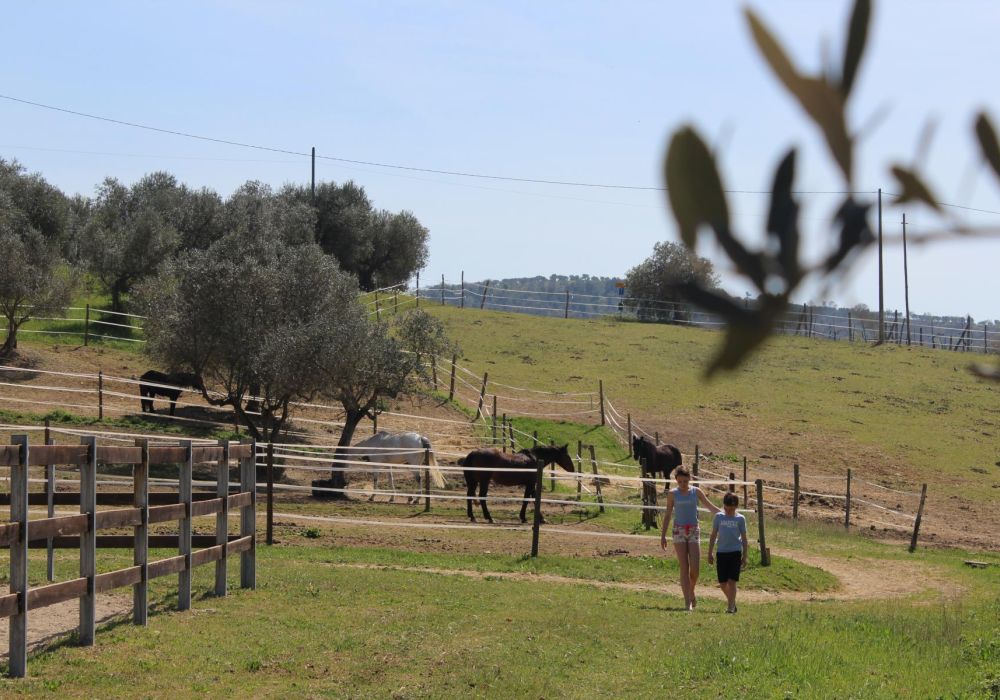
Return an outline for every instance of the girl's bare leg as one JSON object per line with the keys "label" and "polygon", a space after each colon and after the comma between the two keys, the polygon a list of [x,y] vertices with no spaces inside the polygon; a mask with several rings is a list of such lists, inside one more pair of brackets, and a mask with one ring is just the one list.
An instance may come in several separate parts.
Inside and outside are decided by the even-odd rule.
{"label": "girl's bare leg", "polygon": [[685,604],[685,608],[690,608],[692,600],[692,590],[690,580],[689,564],[690,560],[688,551],[689,543],[674,543],[674,547],[680,570],[680,583],[684,597]]}
{"label": "girl's bare leg", "polygon": [[693,607],[697,602],[695,593],[695,589],[700,573],[700,543],[696,542],[688,543],[688,561],[689,581],[690,601]]}

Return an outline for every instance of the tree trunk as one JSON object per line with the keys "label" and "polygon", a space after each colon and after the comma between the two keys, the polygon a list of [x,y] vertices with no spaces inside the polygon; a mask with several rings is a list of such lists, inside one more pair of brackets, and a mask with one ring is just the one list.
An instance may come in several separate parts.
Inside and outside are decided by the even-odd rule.
{"label": "tree trunk", "polygon": [[124,292],[124,283],[117,281],[111,286],[112,306],[112,311],[119,312],[123,312],[123,305],[121,299],[122,295]]}
{"label": "tree trunk", "polygon": [[8,326],[7,337],[0,351],[0,356],[6,356],[12,354],[17,347],[17,338],[18,324],[15,324],[12,320],[8,320]]}
{"label": "tree trunk", "polygon": [[[345,417],[345,422],[343,430],[338,443],[338,447],[350,445],[354,433],[361,420],[365,417],[365,413],[360,411],[347,411]],[[335,469],[331,471],[331,484],[333,488],[344,489],[347,487],[347,481],[344,472]],[[345,494],[333,494],[333,497],[342,498],[346,498]],[[336,454],[336,458],[350,458],[342,456],[339,450]]]}

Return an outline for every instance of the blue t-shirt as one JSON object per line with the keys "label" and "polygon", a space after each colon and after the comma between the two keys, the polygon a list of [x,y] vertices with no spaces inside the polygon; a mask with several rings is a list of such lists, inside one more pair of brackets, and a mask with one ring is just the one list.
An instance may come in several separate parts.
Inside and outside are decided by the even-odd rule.
{"label": "blue t-shirt", "polygon": [[742,552],[742,534],[746,534],[746,522],[744,516],[738,513],[733,516],[729,516],[722,512],[714,514],[713,523],[713,531],[718,531],[717,552],[721,553],[736,552]]}

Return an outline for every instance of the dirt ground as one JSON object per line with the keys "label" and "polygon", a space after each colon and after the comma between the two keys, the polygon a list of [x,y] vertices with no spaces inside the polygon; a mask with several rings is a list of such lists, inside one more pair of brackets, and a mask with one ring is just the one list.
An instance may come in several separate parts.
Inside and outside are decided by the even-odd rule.
{"label": "dirt ground", "polygon": [[[79,624],[79,604],[77,600],[69,600],[37,610],[29,610],[27,635],[29,651],[43,647],[55,642],[76,630]],[[117,592],[96,595],[96,622],[98,626],[117,620],[125,619],[131,615],[132,601],[129,594]],[[7,658],[9,627],[6,623],[0,626],[0,658]]]}

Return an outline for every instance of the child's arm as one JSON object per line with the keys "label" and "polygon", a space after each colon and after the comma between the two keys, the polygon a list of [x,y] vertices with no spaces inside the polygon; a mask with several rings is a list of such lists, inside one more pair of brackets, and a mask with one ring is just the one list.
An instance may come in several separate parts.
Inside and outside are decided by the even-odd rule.
{"label": "child's arm", "polygon": [[668,492],[668,496],[666,509],[663,516],[663,522],[661,530],[661,549],[667,550],[667,531],[674,505],[674,496],[672,492]]}
{"label": "child's arm", "polygon": [[747,564],[749,547],[748,542],[747,533],[746,535],[745,525],[741,532],[742,550],[741,569],[745,569]]}
{"label": "child's arm", "polygon": [[722,512],[722,510],[711,502],[700,488],[698,488],[697,493],[700,501],[704,507],[714,514]]}
{"label": "child's arm", "polygon": [[718,524],[713,519],[713,525],[708,548],[707,560],[710,565],[714,563],[714,556],[713,552],[718,534]]}

